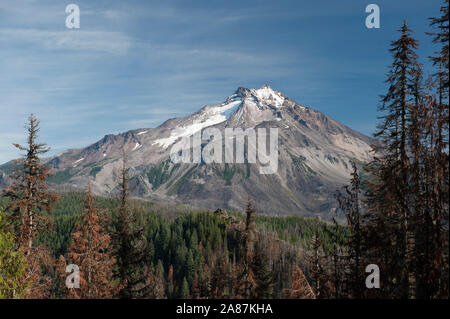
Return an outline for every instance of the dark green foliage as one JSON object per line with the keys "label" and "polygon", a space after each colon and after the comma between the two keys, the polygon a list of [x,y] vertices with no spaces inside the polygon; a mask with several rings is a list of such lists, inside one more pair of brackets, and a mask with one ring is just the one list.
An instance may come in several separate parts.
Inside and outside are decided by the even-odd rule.
{"label": "dark green foliage", "polygon": [[27,267],[25,256],[21,248],[17,246],[17,241],[12,232],[12,228],[9,224],[4,213],[0,209],[0,299],[9,298],[22,298],[25,296],[25,292],[28,285],[22,281],[23,276]]}
{"label": "dark green foliage", "polygon": [[179,193],[180,189],[189,179],[192,175],[194,171],[197,166],[195,165],[189,169],[174,185],[170,188],[167,194],[170,195],[174,195]]}
{"label": "dark green foliage", "polygon": [[[170,212],[163,212],[156,208],[154,204],[149,202],[130,200],[130,206],[144,227],[145,236],[148,244],[147,265],[153,270],[157,264],[159,273],[163,273],[165,295],[172,299],[180,297],[184,280],[188,286],[188,294],[192,295],[192,289],[195,273],[197,273],[204,295],[206,287],[212,287],[210,281],[213,280],[213,289],[218,289],[217,296],[224,297],[231,292],[232,284],[231,279],[224,278],[228,273],[228,266],[212,273],[219,260],[224,265],[233,260],[239,262],[241,251],[239,236],[229,227],[243,220],[243,215],[235,212],[225,212],[221,214],[215,214],[210,212],[190,211],[179,214],[175,217],[170,217]],[[37,243],[47,245],[54,256],[65,255],[71,243],[71,237],[76,225],[80,220],[80,214],[83,210],[83,193],[74,192],[62,194],[60,200],[55,206],[51,217],[54,227],[48,232],[40,234],[36,239]],[[298,217],[280,217],[258,216],[256,222],[258,230],[264,232],[273,232],[294,245],[309,249],[307,244],[314,233],[315,220]],[[256,280],[260,283],[260,287],[269,286],[262,291],[269,291],[269,294],[262,293],[262,297],[271,295],[273,290],[274,296],[281,296],[281,290],[290,284],[284,277],[278,275],[273,288],[270,288],[270,265],[261,260],[255,259],[256,263],[260,262],[257,267],[265,271],[258,273]],[[95,204],[99,209],[113,211],[118,205],[118,199],[94,197]],[[322,223],[323,229],[318,230],[323,236],[325,242],[331,247],[331,237],[325,233],[325,229],[329,229],[333,226]],[[171,265],[173,265],[173,283],[168,280]],[[345,235],[345,227],[339,227],[338,233]],[[6,200],[0,197],[0,205],[6,205]]]}
{"label": "dark green foliage", "polygon": [[273,284],[274,278],[273,273],[270,267],[268,257],[261,253],[256,253],[251,263],[251,267],[254,271],[255,277],[254,279],[256,284],[255,287],[255,296],[260,299],[266,299],[273,298]]}
{"label": "dark green foliage", "polygon": [[151,266],[148,262],[148,255],[152,248],[152,241],[148,241],[145,235],[145,226],[137,212],[131,209],[129,205],[128,172],[127,159],[123,149],[122,163],[122,167],[120,171],[120,180],[119,185],[120,189],[119,198],[119,205],[113,212],[113,224],[115,231],[113,232],[115,241],[119,267],[118,267],[120,278],[124,285],[119,293],[121,298],[147,298],[154,294],[161,294],[155,292],[159,289],[153,285],[157,278],[153,276],[150,270]]}
{"label": "dark green foliage", "polygon": [[180,165],[181,164],[176,164],[171,167],[171,163],[170,161],[166,161],[161,163],[150,168],[149,173],[148,171],[147,176],[149,180],[152,185],[152,189],[154,190],[158,189],[160,185],[164,184],[165,182],[169,180],[173,173]]}
{"label": "dark green foliage", "polygon": [[73,175],[70,173],[70,169],[66,169],[66,170],[55,173],[55,175],[48,178],[48,182],[50,183],[57,184],[63,184],[68,182]]}
{"label": "dark green foliage", "polygon": [[304,249],[311,249],[310,244],[311,240],[317,231],[322,239],[325,252],[326,251],[332,251],[334,240],[330,234],[332,230],[335,232],[341,242],[344,241],[348,233],[348,229],[343,226],[335,226],[324,223],[321,223],[321,227],[317,228],[316,229],[317,219],[313,218],[307,218],[295,216],[281,217],[257,216],[256,221],[257,227],[260,229],[266,229],[270,232],[275,232],[279,238],[293,245],[299,245]]}
{"label": "dark green foliage", "polygon": [[102,170],[102,167],[98,166],[94,167],[93,167],[90,172],[89,175],[94,177],[95,178],[98,173]]}
{"label": "dark green foliage", "polygon": [[317,173],[309,167],[306,163],[306,157],[302,156],[297,156],[290,154],[294,165],[297,168],[302,170],[307,173],[311,175],[317,175]]}
{"label": "dark green foliage", "polygon": [[186,299],[189,295],[189,288],[188,283],[186,279],[187,278],[183,278],[182,285],[181,287],[180,294],[179,298],[182,299]]}
{"label": "dark green foliage", "polygon": [[328,154],[324,157],[329,161],[331,162],[329,163],[335,164],[333,163],[338,163],[339,161],[336,157],[329,154]]}

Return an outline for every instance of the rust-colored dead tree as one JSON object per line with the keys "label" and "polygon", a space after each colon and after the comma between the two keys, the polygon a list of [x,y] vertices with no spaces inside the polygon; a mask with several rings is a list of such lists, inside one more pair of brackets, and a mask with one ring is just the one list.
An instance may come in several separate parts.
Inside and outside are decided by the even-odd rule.
{"label": "rust-colored dead tree", "polygon": [[[117,293],[118,289],[117,285],[113,282],[113,268],[116,262],[115,258],[111,255],[110,236],[105,233],[102,229],[99,222],[99,217],[95,208],[93,197],[90,185],[85,198],[85,213],[81,216],[82,222],[76,226],[76,231],[72,234],[73,244],[69,247],[67,261],[71,264],[77,265],[80,271],[80,288],[69,288],[68,295],[69,298],[84,299],[113,298]],[[61,258],[61,262],[65,263],[64,258]]]}
{"label": "rust-colored dead tree", "polygon": [[316,296],[313,290],[309,284],[305,276],[300,268],[297,265],[293,274],[292,282],[292,286],[290,289],[286,289],[285,291],[291,299],[316,299]]}
{"label": "rust-colored dead tree", "polygon": [[25,126],[28,134],[26,147],[18,144],[12,144],[18,149],[25,152],[22,158],[15,162],[15,171],[12,176],[15,181],[6,190],[6,195],[10,200],[7,209],[11,214],[11,218],[18,224],[19,232],[18,236],[19,242],[26,256],[28,265],[23,281],[28,283],[29,288],[26,296],[32,298],[39,298],[48,297],[51,281],[49,277],[43,273],[50,269],[54,266],[54,261],[51,255],[48,251],[45,246],[34,247],[34,241],[38,232],[48,232],[50,221],[48,215],[51,211],[54,203],[57,199],[57,195],[49,191],[47,184],[46,186],[47,179],[50,175],[50,168],[42,164],[40,159],[40,155],[47,153],[49,149],[46,144],[38,143],[37,140],[40,127],[40,121],[31,113]]}

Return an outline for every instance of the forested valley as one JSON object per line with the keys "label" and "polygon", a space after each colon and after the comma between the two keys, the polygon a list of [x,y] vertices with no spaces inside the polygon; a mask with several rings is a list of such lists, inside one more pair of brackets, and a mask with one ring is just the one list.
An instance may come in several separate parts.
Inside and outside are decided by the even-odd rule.
{"label": "forested valley", "polygon": [[[314,218],[265,216],[258,214],[257,204],[249,197],[247,206],[240,212],[219,209],[215,211],[201,210],[172,203],[163,204],[129,198],[127,155],[123,153],[123,165],[118,175],[120,187],[115,198],[95,197],[87,184],[85,193],[56,193],[47,186],[47,178],[53,173],[40,159],[50,149],[38,142],[39,122],[32,114],[26,126],[28,136],[26,146],[14,144],[24,155],[17,163],[12,184],[5,189],[0,201],[0,298],[262,298],[295,298],[304,299],[339,298],[449,298],[449,236],[448,211],[449,207],[448,100],[448,0],[441,7],[442,16],[430,20],[433,30],[429,37],[440,49],[430,60],[434,70],[427,76],[416,52],[419,45],[405,20],[399,30],[399,38],[391,44],[392,63],[386,78],[387,91],[381,98],[379,123],[373,160],[362,167],[353,162],[353,172],[348,185],[336,192],[337,208],[328,222]],[[73,287],[76,281],[66,280],[79,269],[79,287]],[[379,277],[370,277],[370,272],[379,272]]]}

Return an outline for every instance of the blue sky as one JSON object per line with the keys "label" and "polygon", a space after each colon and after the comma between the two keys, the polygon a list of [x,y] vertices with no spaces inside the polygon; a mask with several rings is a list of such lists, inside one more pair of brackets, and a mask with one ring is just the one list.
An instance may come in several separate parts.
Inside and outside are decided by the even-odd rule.
{"label": "blue sky", "polygon": [[[29,113],[34,112],[41,121],[41,140],[52,146],[52,154],[71,148],[87,146],[107,134],[158,125],[168,118],[188,115],[205,105],[220,103],[240,86],[257,88],[266,83],[300,103],[314,108],[365,134],[372,134],[376,122],[378,95],[384,93],[385,74],[391,59],[388,50],[390,41],[398,37],[396,32],[405,18],[421,43],[420,54],[423,62],[435,49],[424,32],[429,31],[427,17],[439,15],[440,0],[375,1],[345,0],[341,1],[189,0],[170,1],[72,0],[0,0],[0,164],[18,156],[11,143],[25,141],[23,125]],[[381,29],[366,29],[364,22],[366,17],[365,8],[370,2],[378,4],[381,11]],[[78,4],[81,12],[81,28],[69,30],[65,26],[65,6],[70,3]]]}

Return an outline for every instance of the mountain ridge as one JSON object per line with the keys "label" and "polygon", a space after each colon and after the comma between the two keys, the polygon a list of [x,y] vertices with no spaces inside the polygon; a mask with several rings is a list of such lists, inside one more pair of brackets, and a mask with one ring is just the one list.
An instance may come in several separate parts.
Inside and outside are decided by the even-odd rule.
{"label": "mountain ridge", "polygon": [[[220,104],[205,106],[188,116],[168,119],[157,127],[136,129],[114,135],[108,134],[98,141],[84,148],[67,150],[45,161],[56,175],[49,180],[54,188],[68,187],[72,189],[84,189],[90,180],[95,194],[111,196],[117,191],[117,172],[121,163],[122,148],[127,152],[132,196],[145,199],[174,200],[211,209],[222,208],[235,210],[244,206],[248,194],[254,198],[263,213],[281,215],[316,215],[326,218],[335,205],[333,193],[350,178],[350,160],[365,162],[370,159],[372,139],[338,122],[321,112],[300,104],[265,84],[259,90],[240,87]],[[170,161],[170,148],[183,137],[187,137],[206,127],[215,127],[222,131],[226,128],[278,128],[279,153],[278,170],[275,174],[265,176],[258,173],[257,164],[204,164],[177,164]],[[1,172],[3,164],[0,168],[0,182],[7,179]]]}

